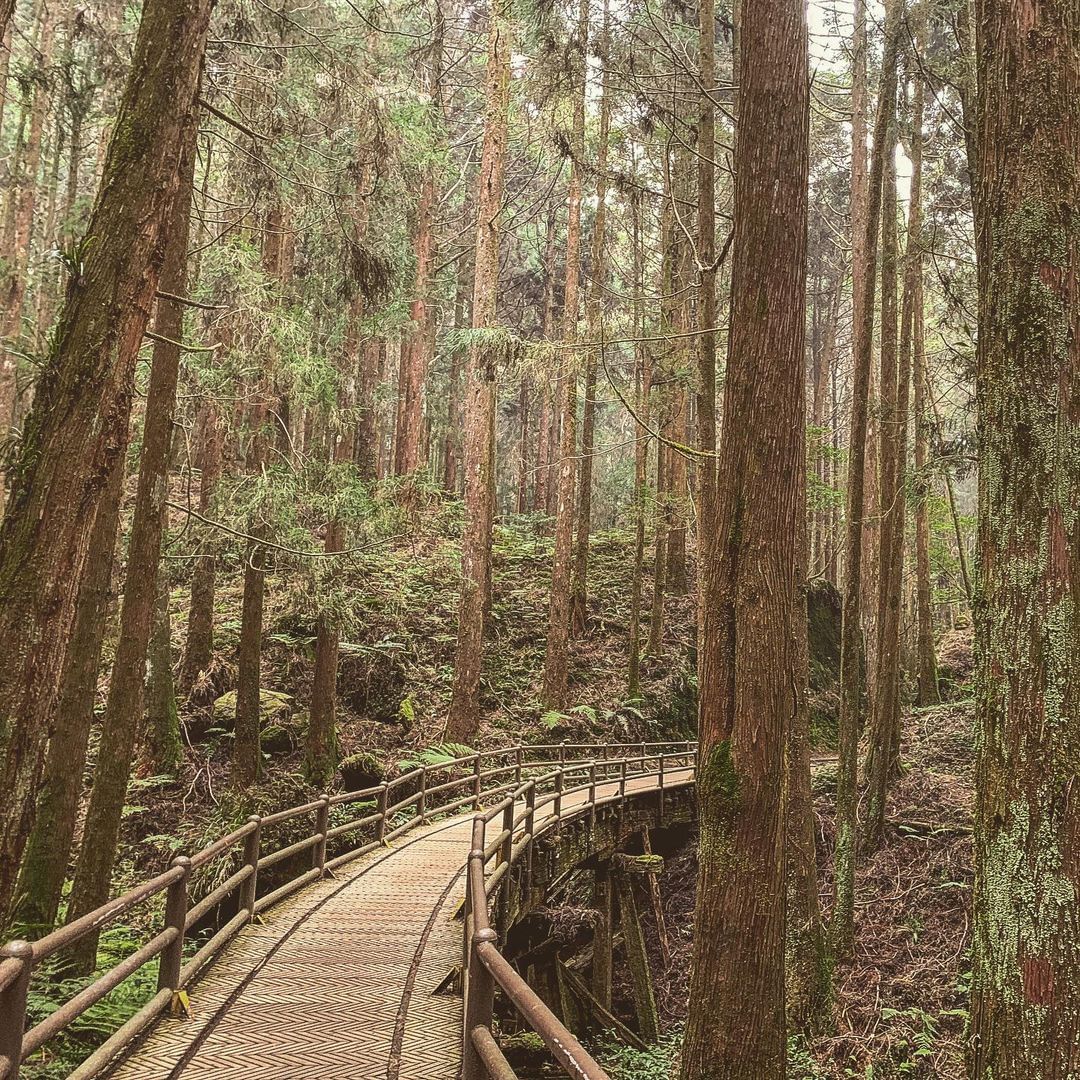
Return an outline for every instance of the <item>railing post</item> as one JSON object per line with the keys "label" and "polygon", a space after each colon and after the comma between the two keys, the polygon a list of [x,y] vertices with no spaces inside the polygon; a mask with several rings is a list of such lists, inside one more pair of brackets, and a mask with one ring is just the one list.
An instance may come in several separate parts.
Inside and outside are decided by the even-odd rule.
{"label": "railing post", "polygon": [[[476,900],[472,888],[472,875],[467,865],[466,872],[466,887],[464,917],[464,948],[462,962],[462,988],[463,998],[468,999],[468,975],[471,950],[472,935],[475,925]],[[481,814],[473,818],[473,840],[474,848],[470,850],[470,860],[475,850],[479,850],[482,859],[486,841],[486,824]],[[482,896],[481,903],[485,902]]]}
{"label": "railing post", "polygon": [[474,790],[473,807],[474,810],[479,810],[481,803],[481,779],[482,771],[481,758],[478,752],[474,758],[474,781],[473,786]]}
{"label": "railing post", "polygon": [[157,990],[168,989],[175,994],[179,989],[179,978],[182,965],[183,949],[188,902],[188,884],[191,868],[191,858],[181,855],[172,860],[171,866],[181,868],[181,875],[169,885],[167,895],[165,913],[165,927],[176,931],[175,937],[160,955]]}
{"label": "railing post", "polygon": [[563,766],[565,763],[565,743],[559,743],[559,753],[558,758],[560,766]]}
{"label": "railing post", "polygon": [[488,1080],[488,1073],[473,1044],[472,1031],[478,1027],[490,1030],[493,1014],[495,986],[493,978],[480,958],[478,948],[482,944],[492,944],[498,939],[495,931],[488,926],[473,933],[468,964],[468,992],[465,1004],[465,1015],[461,1080]]}
{"label": "railing post", "polygon": [[509,909],[511,882],[511,869],[510,865],[512,857],[514,817],[515,804],[512,800],[504,809],[503,813],[502,830],[505,834],[500,850],[499,859],[499,864],[505,864],[506,868],[500,890],[496,923],[500,937],[506,934]]}
{"label": "railing post", "polygon": [[384,782],[380,784],[378,798],[378,809],[379,817],[377,823],[376,841],[381,844],[385,842],[386,827],[387,821],[388,793],[388,784]]}
{"label": "railing post", "polygon": [[621,762],[620,777],[620,799],[625,802],[627,778],[627,759],[623,758]]}
{"label": "railing post", "polygon": [[553,811],[556,823],[560,822],[562,809],[562,798],[565,780],[565,770],[561,768],[556,772],[555,779],[555,796],[553,806]]}
{"label": "railing post", "polygon": [[17,940],[9,943],[0,950],[0,965],[12,962],[19,963],[20,969],[13,981],[0,991],[0,1063],[5,1057],[9,1063],[4,1075],[7,1080],[17,1080],[20,1070],[23,1034],[25,1029],[27,1000],[33,961],[33,947],[28,941]]}
{"label": "railing post", "polygon": [[312,851],[312,868],[320,871],[321,878],[325,873],[329,819],[330,796],[324,793],[320,798],[320,804],[316,812],[316,834],[319,838]]}
{"label": "railing post", "polygon": [[662,751],[658,756],[658,813],[657,817],[658,825],[662,826],[664,815],[664,792],[665,770],[665,762],[666,754]]}
{"label": "railing post", "polygon": [[531,892],[533,871],[534,836],[535,818],[536,786],[535,779],[529,783],[526,793],[526,808],[523,826],[529,837],[526,849],[523,888],[523,894],[527,900]]}
{"label": "railing post", "polygon": [[523,747],[519,744],[515,750],[516,757],[515,762],[515,784],[519,786],[522,782],[523,768]]}
{"label": "railing post", "polygon": [[644,740],[640,744],[640,751],[639,774],[644,774],[646,771],[646,744]]}
{"label": "railing post", "polygon": [[596,821],[596,763],[594,759],[589,766],[589,799],[590,803],[589,822],[589,826],[590,830],[594,828]]}
{"label": "railing post", "polygon": [[427,817],[427,765],[421,767],[420,786],[420,794],[418,808],[419,817],[422,823],[426,823]]}
{"label": "railing post", "polygon": [[249,919],[254,916],[254,912],[256,897],[258,864],[260,856],[261,836],[261,817],[257,815],[252,815],[246,820],[255,826],[245,839],[243,858],[245,865],[250,868],[250,874],[242,884],[239,896],[240,907],[248,911]]}

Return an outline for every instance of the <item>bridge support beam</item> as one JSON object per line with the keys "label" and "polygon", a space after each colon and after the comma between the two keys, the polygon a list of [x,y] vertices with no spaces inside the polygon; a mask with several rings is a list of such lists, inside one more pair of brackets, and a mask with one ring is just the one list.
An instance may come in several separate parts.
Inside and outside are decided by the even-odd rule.
{"label": "bridge support beam", "polygon": [[591,979],[593,995],[604,1008],[610,1010],[612,990],[612,879],[610,862],[602,862],[597,867],[594,878],[593,901],[596,917],[593,944]]}
{"label": "bridge support beam", "polygon": [[617,884],[621,926],[631,975],[635,1010],[640,1036],[651,1045],[660,1039],[659,1020],[644,937],[630,878],[624,871],[620,870],[615,875]]}

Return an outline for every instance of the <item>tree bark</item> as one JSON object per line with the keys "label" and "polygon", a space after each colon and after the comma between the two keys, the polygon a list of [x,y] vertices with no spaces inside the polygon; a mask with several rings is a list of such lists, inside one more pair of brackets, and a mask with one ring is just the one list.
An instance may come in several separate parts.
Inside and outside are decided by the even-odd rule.
{"label": "tree bark", "polygon": [[[587,622],[587,580],[592,510],[592,493],[596,419],[597,347],[590,344],[585,356],[581,435],[581,459],[571,603],[571,633],[576,636],[584,634]],[[608,80],[609,12],[605,0],[599,50],[603,63],[599,109],[599,125],[596,158],[596,209],[594,217],[590,269],[591,278],[586,301],[587,338],[591,342],[603,339],[602,317],[607,254],[606,207],[608,183],[607,166],[611,103]]]}
{"label": "tree bark", "polygon": [[917,662],[918,674],[918,704],[924,707],[940,703],[934,631],[931,585],[929,516],[927,502],[929,483],[928,469],[929,453],[927,402],[928,379],[923,318],[923,297],[922,268],[920,263],[915,309],[914,350],[915,471],[913,491],[915,513]]}
{"label": "tree bark", "polygon": [[[567,699],[571,613],[573,538],[577,464],[577,356],[573,350],[566,349],[562,363],[563,389],[560,403],[561,433],[552,577],[550,595],[548,628],[541,700],[547,709],[564,709]],[[563,319],[563,344],[572,345],[578,337],[582,187],[587,69],[586,57],[589,20],[589,0],[579,0],[574,67],[574,102],[571,175],[569,189]]]}
{"label": "tree bark", "polygon": [[[257,539],[250,543],[246,552],[243,585],[234,735],[231,776],[235,787],[246,789],[260,778],[262,764],[261,741],[261,650],[267,550]],[[265,538],[263,525],[257,524],[251,527],[251,534],[260,540]]]}
{"label": "tree bark", "polygon": [[[556,412],[559,402],[557,393],[553,397],[551,376],[549,372],[544,379],[538,428],[537,471],[534,488],[533,513],[548,515],[550,506],[557,439],[557,426]],[[553,208],[547,215],[544,263],[544,289],[542,335],[544,341],[551,341],[554,331],[555,256],[556,222]]]}
{"label": "tree bark", "polygon": [[[118,643],[111,675],[98,755],[68,914],[69,923],[107,901],[139,721],[142,715],[145,668],[155,606],[171,452],[181,349],[176,345],[183,337],[184,309],[181,303],[160,299],[154,324],[159,337],[155,342],[147,398],[139,476],[129,544]],[[193,192],[195,156],[195,130],[193,125],[185,132],[179,167],[180,184],[169,219],[164,268],[161,277],[162,289],[173,295],[186,296],[188,235]],[[73,953],[75,967],[92,971],[97,945],[96,933],[81,939]]]}
{"label": "tree bark", "polygon": [[530,440],[529,422],[530,418],[530,387],[528,378],[522,378],[520,386],[518,408],[519,434],[518,473],[515,506],[516,512],[520,515],[526,514],[528,503],[528,483],[530,471],[530,460],[529,456]]}
{"label": "tree bark", "polygon": [[647,352],[642,341],[644,326],[643,294],[644,290],[643,270],[644,256],[643,248],[641,194],[635,190],[631,196],[631,234],[633,265],[633,324],[635,371],[635,409],[637,420],[635,448],[634,501],[635,536],[631,596],[631,610],[628,679],[628,696],[635,699],[640,693],[641,628],[644,568],[647,480],[649,400],[651,374]]}
{"label": "tree bark", "polygon": [[93,724],[103,643],[109,606],[124,477],[123,461],[115,461],[94,526],[68,655],[62,678],[35,821],[23,856],[12,920],[34,933],[47,934],[55,923],[69,863],[82,790],[89,737]]}
{"label": "tree bark", "polygon": [[[21,336],[22,316],[28,278],[45,122],[49,104],[49,89],[43,80],[35,79],[29,108],[29,123],[25,144],[18,141],[14,150],[15,155],[12,228],[9,247],[5,253],[5,272],[2,284],[2,320],[0,324],[0,339],[17,342]],[[5,437],[15,421],[18,394],[17,385],[18,367],[17,354],[0,345],[0,437]],[[50,64],[55,28],[55,7],[42,3],[33,60],[35,68],[43,71]],[[0,484],[0,510],[6,491]]]}
{"label": "tree bark", "polygon": [[972,1009],[972,1075],[975,1080],[1070,1077],[1080,1071],[1080,858],[1080,806],[1075,789],[1080,747],[1080,368],[1077,354],[1080,263],[1080,8],[1066,0],[1019,6],[999,0],[977,0],[978,100],[976,232],[979,299],[977,366],[979,457],[979,570],[976,609],[976,757],[975,868]]}
{"label": "tree bark", "polygon": [[[475,341],[470,345],[466,386],[464,467],[465,471],[465,523],[462,541],[462,581],[452,697],[446,732],[448,740],[470,742],[479,728],[479,694],[487,600],[490,586],[493,514],[495,395],[498,357],[496,345]],[[511,22],[501,0],[493,5],[489,17],[488,50],[485,89],[485,126],[478,191],[472,315],[473,330],[496,331],[500,226],[507,149],[510,73]]]}
{"label": "tree bark", "polygon": [[809,128],[808,47],[804,5],[798,0],[779,0],[774,4],[744,6],[741,44],[740,135],[736,146],[734,215],[739,224],[734,247],[731,329],[717,495],[716,563],[708,575],[701,696],[698,793],[700,825],[699,872],[689,1013],[682,1057],[682,1080],[773,1080],[784,1075],[786,1059],[785,978],[785,874],[786,786],[782,776],[791,720],[805,687],[806,623],[800,608],[805,539],[805,297]]}
{"label": "tree bark", "polygon": [[893,114],[886,132],[881,231],[881,309],[879,407],[880,411],[878,492],[880,513],[876,534],[877,546],[876,648],[873,659],[875,666],[872,694],[868,756],[865,770],[868,783],[868,810],[863,839],[871,850],[880,843],[885,817],[885,803],[891,772],[889,764],[892,725],[898,709],[899,681],[899,612],[902,575],[897,575],[894,560],[894,535],[902,529],[899,475],[900,419],[899,401],[900,385],[897,339],[897,276],[898,254],[897,218],[898,210],[895,153],[897,138],[894,100]]}
{"label": "tree bark", "polygon": [[[886,135],[896,94],[896,62],[903,0],[889,0],[886,9],[885,44],[871,162],[861,240],[853,262],[853,278],[857,283],[853,316],[853,354],[852,399],[849,437],[841,653],[841,690],[836,814],[837,834],[835,853],[835,899],[830,928],[831,946],[837,959],[849,956],[853,945],[854,923],[854,892],[857,838],[856,799],[858,772],[858,741],[862,725],[863,643],[861,626],[864,500],[864,484],[867,468],[866,440],[876,292],[877,232],[881,209]],[[856,0],[855,64],[857,75],[865,59],[865,8],[861,0]],[[853,130],[853,152],[856,162],[865,147],[865,131],[861,143]]]}
{"label": "tree bark", "polygon": [[[434,224],[433,220],[437,199],[434,165],[424,175],[417,212],[416,237],[416,268],[412,303],[410,313],[412,325],[407,343],[402,347],[402,379],[399,389],[401,400],[400,422],[395,449],[395,474],[404,476],[415,472],[420,465],[420,448],[423,419],[424,386],[429,359],[430,317],[428,301],[435,250]],[[432,95],[434,103],[439,101],[439,73],[440,63],[437,52],[434,64]]]}
{"label": "tree bark", "polygon": [[130,76],[88,232],[99,239],[86,253],[83,275],[71,284],[51,357],[42,373],[13,474],[11,498],[0,532],[0,912],[8,908],[15,872],[32,822],[48,727],[65,658],[93,525],[113,463],[126,449],[136,359],[158,281],[166,218],[176,197],[179,154],[193,117],[209,14],[208,0],[145,0]]}
{"label": "tree bark", "polygon": [[147,739],[156,776],[176,776],[182,760],[182,744],[172,661],[170,601],[170,590],[166,564],[159,564],[157,590],[148,655],[148,667],[146,687],[146,717]]}
{"label": "tree bark", "polygon": [[[182,693],[189,694],[204,671],[209,668],[213,654],[213,631],[216,576],[216,543],[209,530],[200,541],[200,552],[193,568],[186,640],[178,682]],[[209,399],[200,406],[201,417],[199,424],[199,513],[205,517],[211,513],[222,466],[223,440],[216,405]]]}
{"label": "tree bark", "polygon": [[[901,633],[907,494],[907,465],[909,406],[914,350],[921,350],[921,287],[922,160],[921,133],[924,111],[922,82],[917,79],[912,111],[912,135],[909,151],[912,164],[904,271],[903,309],[898,367],[893,451],[895,464],[890,500],[887,550],[883,546],[881,623],[878,678],[869,768],[869,802],[866,833],[872,845],[880,842],[885,822],[885,805],[889,783],[898,774],[901,727]],[[920,334],[920,342],[915,342],[916,324]]]}

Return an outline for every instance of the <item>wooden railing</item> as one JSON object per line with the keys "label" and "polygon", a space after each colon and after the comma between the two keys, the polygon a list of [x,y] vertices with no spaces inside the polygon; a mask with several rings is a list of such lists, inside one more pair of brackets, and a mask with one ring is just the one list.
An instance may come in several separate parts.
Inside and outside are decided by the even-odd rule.
{"label": "wooden railing", "polygon": [[[516,863],[524,859],[522,891],[527,893],[532,874],[533,848],[539,836],[569,820],[586,816],[591,828],[601,807],[623,804],[627,799],[656,797],[658,817],[662,819],[665,792],[693,783],[696,743],[666,743],[576,748],[602,755],[574,761],[565,760],[565,747],[555,770],[523,782],[497,804],[475,815],[467,872],[464,938],[464,1011],[462,1080],[519,1080],[501,1050],[492,1029],[496,988],[502,992],[523,1020],[542,1040],[566,1075],[583,1080],[610,1080],[607,1074],[498,950],[498,941],[507,929],[511,872]],[[636,785],[629,791],[627,781],[643,777],[655,778],[655,786]],[[501,816],[501,831],[489,840],[486,827]],[[587,797],[565,805],[568,795],[587,793]],[[550,804],[551,810],[538,819],[537,812]],[[598,785],[614,789],[598,796]],[[495,928],[489,921],[494,906]],[[638,754],[625,755],[629,749],[638,749]],[[625,756],[612,758],[612,750]]]}
{"label": "wooden railing", "polygon": [[[329,795],[273,814],[251,816],[245,824],[192,856],[177,856],[165,872],[34,942],[15,940],[0,948],[0,1080],[17,1080],[21,1064],[149,962],[158,958],[157,990],[150,1000],[74,1070],[68,1080],[86,1080],[98,1074],[175,1002],[228,942],[257,915],[333,870],[369,853],[419,825],[470,806],[479,812],[484,801],[501,796],[501,801],[476,819],[479,824],[504,814],[504,828],[480,865],[482,883],[484,864],[494,856],[499,862],[486,886],[483,903],[471,905],[466,927],[471,953],[483,945],[481,965],[493,964],[504,977],[493,939],[472,930],[487,930],[487,898],[521,855],[531,851],[534,806],[554,802],[553,823],[559,819],[566,780],[588,775],[593,792],[590,804],[595,814],[595,786],[599,774],[612,779],[610,769],[621,769],[623,795],[631,763],[642,769],[653,761],[663,791],[665,763],[693,757],[691,743],[640,744],[523,746],[482,752],[412,770],[391,781],[356,791]],[[27,1001],[32,975],[41,964],[165,893],[162,928],[137,950],[100,975],[27,1031]],[[193,871],[223,859],[236,859],[239,867],[212,891],[192,902],[190,884]],[[193,928],[236,892],[237,912],[188,956],[184,947],[194,945]],[[261,896],[258,889],[261,874],[310,850],[310,866]],[[275,826],[308,818],[313,831],[299,840],[275,847],[266,843]],[[374,802],[375,809],[331,826],[332,812],[348,807],[367,809]],[[549,794],[515,818],[512,809],[521,798],[551,789]],[[535,1022],[545,1042],[554,1017],[545,1011]],[[517,982],[505,975],[513,989],[505,991],[523,1011],[532,1006],[531,1000],[517,999]],[[612,753],[637,750],[637,757],[611,758]],[[468,889],[473,897],[473,860],[471,854]],[[515,846],[514,833],[527,820],[528,824]],[[466,1056],[469,1061],[473,1040],[466,1040]],[[570,1072],[592,1078],[605,1074]],[[513,1073],[490,1073],[499,1080]],[[550,770],[528,780],[525,775]],[[400,789],[410,792],[395,800]]]}

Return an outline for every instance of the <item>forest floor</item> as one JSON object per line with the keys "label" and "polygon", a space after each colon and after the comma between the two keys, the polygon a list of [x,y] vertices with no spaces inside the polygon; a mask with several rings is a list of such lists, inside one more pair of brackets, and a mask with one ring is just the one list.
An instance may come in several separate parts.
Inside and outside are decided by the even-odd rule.
{"label": "forest floor", "polygon": [[[485,747],[527,742],[684,739],[693,737],[696,695],[693,643],[694,598],[689,594],[666,598],[663,655],[643,659],[640,694],[632,698],[627,691],[632,540],[629,532],[598,533],[591,544],[588,634],[570,647],[570,704],[560,713],[544,711],[539,702],[550,587],[551,540],[524,519],[496,529],[492,610],[481,690],[482,726],[475,745]],[[262,667],[264,777],[243,799],[231,792],[229,779],[243,572],[224,557],[216,588],[215,653],[212,667],[180,708],[185,756],[178,777],[157,776],[147,760],[137,766],[124,816],[118,889],[163,867],[177,851],[197,850],[237,825],[251,812],[267,812],[306,801],[313,796],[301,773],[315,638],[310,582],[283,567],[267,579]],[[457,620],[459,553],[452,529],[429,515],[406,542],[343,566],[337,587],[345,598],[349,622],[342,640],[338,682],[339,785],[352,790],[395,776],[429,748],[440,745],[450,699]],[[175,656],[180,654],[186,632],[188,585],[180,580],[170,596]],[[647,581],[644,612],[648,616],[649,590]]]}
{"label": "forest floor", "polygon": [[[839,969],[831,1026],[816,1037],[792,1039],[789,1080],[892,1080],[896,1077],[959,1080],[965,1076],[964,1043],[969,1001],[972,864],[971,821],[973,793],[972,715],[970,702],[960,701],[905,715],[903,773],[890,795],[885,843],[860,864],[857,883],[856,944],[853,960]],[[671,1075],[686,1012],[693,945],[693,914],[697,867],[693,836],[666,861],[662,889],[671,963],[663,969],[654,923],[646,905],[642,905],[656,971],[658,1008],[670,1037],[666,1045],[645,1055],[611,1047],[608,1063],[616,1080],[660,1080]],[[826,919],[832,898],[833,805],[836,770],[824,767],[815,774],[815,794],[822,909]]]}

